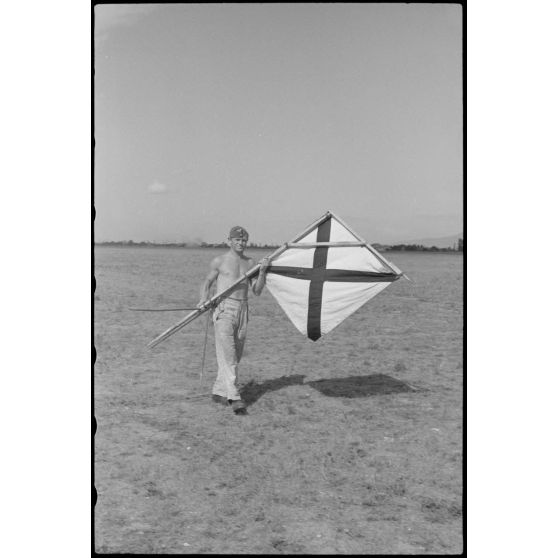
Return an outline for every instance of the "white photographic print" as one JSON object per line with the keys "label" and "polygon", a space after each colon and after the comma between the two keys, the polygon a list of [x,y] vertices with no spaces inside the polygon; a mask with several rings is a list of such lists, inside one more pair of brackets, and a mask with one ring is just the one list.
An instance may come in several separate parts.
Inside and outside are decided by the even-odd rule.
{"label": "white photographic print", "polygon": [[94,8],[94,363],[94,552],[101,554],[459,554],[463,552],[464,298],[463,8],[459,3],[359,3],[177,4],[96,4]]}

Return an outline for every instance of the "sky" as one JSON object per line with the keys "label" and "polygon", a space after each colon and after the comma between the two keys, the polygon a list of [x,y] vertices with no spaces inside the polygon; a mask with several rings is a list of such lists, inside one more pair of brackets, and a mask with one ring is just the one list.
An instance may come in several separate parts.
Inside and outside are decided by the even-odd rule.
{"label": "sky", "polygon": [[223,241],[232,225],[244,225],[255,243],[285,242],[329,209],[370,242],[394,242],[459,234],[463,229],[463,112],[461,7],[457,4],[119,4],[95,6],[95,177],[95,241],[122,240],[166,242]]}

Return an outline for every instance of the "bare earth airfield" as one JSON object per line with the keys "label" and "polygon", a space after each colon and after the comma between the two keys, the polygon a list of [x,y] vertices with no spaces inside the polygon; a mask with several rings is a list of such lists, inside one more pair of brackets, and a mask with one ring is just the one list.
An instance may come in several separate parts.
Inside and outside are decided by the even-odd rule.
{"label": "bare earth airfield", "polygon": [[[100,553],[375,554],[449,554],[462,553],[463,256],[455,253],[385,253],[387,257],[414,281],[398,280],[315,344],[297,331],[266,289],[260,298],[251,297],[248,339],[240,370],[240,380],[249,415],[239,417],[205,397],[188,399],[189,395],[210,392],[216,369],[213,334],[210,328],[202,386],[200,376],[206,321],[204,315],[151,351],[145,347],[151,339],[181,319],[187,312],[132,312],[129,307],[156,307],[194,305],[198,299],[198,290],[215,250],[207,249],[95,247],[95,344],[98,355],[94,370],[96,431],[95,442],[95,483],[98,495],[95,511],[95,550]],[[257,261],[267,253],[261,250],[247,250]]]}

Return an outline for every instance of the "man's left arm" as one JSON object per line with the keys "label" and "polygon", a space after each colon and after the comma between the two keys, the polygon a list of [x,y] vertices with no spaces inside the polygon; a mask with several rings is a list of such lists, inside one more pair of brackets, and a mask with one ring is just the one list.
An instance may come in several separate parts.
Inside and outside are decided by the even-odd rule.
{"label": "man's left arm", "polygon": [[265,284],[265,278],[270,262],[269,258],[265,258],[260,262],[260,268],[258,277],[256,281],[252,286],[252,290],[256,296],[259,296],[261,293]]}

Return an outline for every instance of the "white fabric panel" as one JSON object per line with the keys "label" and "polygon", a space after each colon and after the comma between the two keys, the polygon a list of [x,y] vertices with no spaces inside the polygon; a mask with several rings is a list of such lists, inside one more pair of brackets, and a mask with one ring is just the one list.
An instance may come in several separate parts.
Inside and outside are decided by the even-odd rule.
{"label": "white fabric panel", "polygon": [[342,269],[363,271],[376,272],[384,272],[389,271],[376,256],[365,247],[345,247],[333,248],[328,249],[327,269]]}
{"label": "white fabric panel", "polygon": [[329,332],[365,303],[391,284],[390,282],[367,283],[325,282],[323,290],[323,298],[321,316],[321,333],[323,335]]}
{"label": "white fabric panel", "polygon": [[285,251],[272,261],[272,265],[312,268],[313,266],[313,261],[315,250],[314,248],[292,248]]}
{"label": "white fabric panel", "polygon": [[[308,301],[310,281],[281,276],[270,273],[266,275],[266,286],[298,330],[306,336],[307,332],[308,306]],[[306,252],[306,250],[296,250],[299,252]]]}
{"label": "white fabric panel", "polygon": [[[343,269],[378,272],[390,272],[391,270],[384,266],[380,260],[368,249],[364,247],[360,248],[329,248],[328,255],[327,267],[331,269]],[[331,242],[358,242],[361,241],[349,231],[334,218],[331,218]]]}
{"label": "white fabric panel", "polygon": [[[323,288],[321,319],[321,335],[328,333],[360,307],[391,284],[390,282],[333,282],[325,281]],[[281,276],[270,273],[266,276],[266,286],[298,330],[307,336],[308,302],[310,281]],[[329,247],[327,259],[327,268],[375,272],[391,271],[367,247]],[[312,268],[316,248],[294,249],[287,250],[274,259],[271,266],[285,266],[299,268]],[[360,242],[357,238],[334,218],[331,218],[331,227],[330,242]],[[302,244],[317,242],[318,227],[297,242]]]}
{"label": "white fabric panel", "polygon": [[316,228],[309,232],[309,233],[297,242],[301,243],[313,243],[317,241],[317,233],[318,229],[316,226]]}
{"label": "white fabric panel", "polygon": [[331,221],[331,229],[330,238],[332,242],[359,242],[360,240],[356,237],[342,225],[334,218],[332,216]]}

